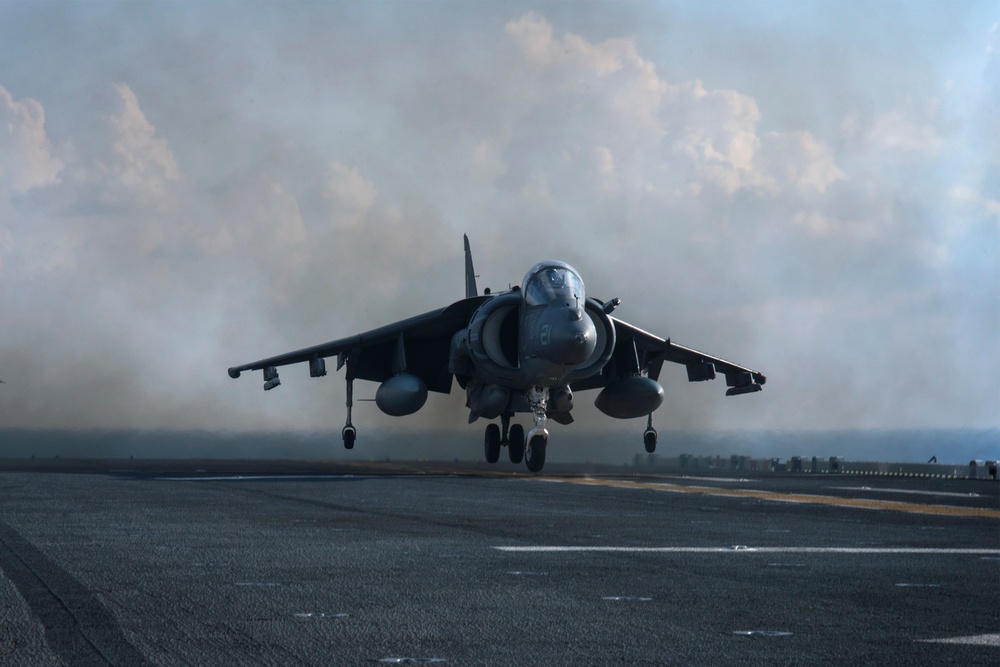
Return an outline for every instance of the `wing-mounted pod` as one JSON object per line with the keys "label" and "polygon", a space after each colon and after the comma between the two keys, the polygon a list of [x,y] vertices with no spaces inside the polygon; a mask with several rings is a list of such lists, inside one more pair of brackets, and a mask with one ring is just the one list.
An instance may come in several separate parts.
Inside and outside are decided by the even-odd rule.
{"label": "wing-mounted pod", "polygon": [[697,382],[714,380],[716,376],[715,366],[711,362],[704,360],[698,360],[686,364],[686,368],[689,382]]}
{"label": "wing-mounted pod", "polygon": [[745,371],[726,373],[727,386],[731,387],[726,391],[726,396],[733,396],[757,392],[762,390],[762,385],[766,380],[763,375],[759,374],[755,378],[753,373]]}
{"label": "wing-mounted pod", "polygon": [[656,381],[642,375],[630,375],[621,378],[606,386],[599,394],[595,400],[595,406],[605,414],[618,419],[628,419],[637,418],[649,415],[661,405],[664,397],[662,386]]}
{"label": "wing-mounted pod", "polygon": [[[604,388],[595,399],[595,406],[605,414],[618,419],[631,419],[650,415],[662,404],[664,393],[661,385],[653,378],[642,375],[638,351],[634,339],[619,343],[613,365],[613,374],[618,377]],[[660,365],[656,365],[654,374],[658,376]]]}
{"label": "wing-mounted pod", "polygon": [[[592,319],[597,335],[597,339],[595,348],[589,359],[568,376],[567,382],[572,383],[595,375],[601,371],[611,358],[614,352],[616,343],[616,331],[612,320],[608,313],[621,302],[617,298],[607,304],[603,304],[595,299],[587,298],[585,305],[585,314]],[[609,310],[608,304],[613,304]]]}
{"label": "wing-mounted pod", "polygon": [[266,366],[263,370],[264,385],[263,387],[266,392],[280,385],[281,384],[276,366]]}
{"label": "wing-mounted pod", "polygon": [[381,383],[376,393],[375,401],[377,406],[385,413],[391,416],[403,416],[415,413],[425,404],[428,393],[427,385],[420,377],[406,372],[406,353],[404,337],[401,332],[396,340],[396,347],[393,359],[393,375]]}
{"label": "wing-mounted pod", "polygon": [[310,373],[310,377],[323,377],[327,375],[325,359],[317,354],[312,357],[309,363]]}
{"label": "wing-mounted pod", "polygon": [[418,411],[426,402],[428,391],[425,383],[418,377],[409,373],[401,372],[382,382],[376,392],[375,403],[386,414],[393,416],[403,416],[412,414]]}

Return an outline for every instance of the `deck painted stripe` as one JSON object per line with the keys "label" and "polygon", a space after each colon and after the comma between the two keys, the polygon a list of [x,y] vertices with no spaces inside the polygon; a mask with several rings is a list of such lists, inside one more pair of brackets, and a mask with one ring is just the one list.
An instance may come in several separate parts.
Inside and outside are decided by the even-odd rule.
{"label": "deck painted stripe", "polygon": [[945,505],[936,505],[862,498],[852,498],[796,493],[786,493],[749,489],[738,489],[684,485],[656,482],[645,482],[610,479],[540,477],[531,479],[548,482],[630,489],[639,489],[675,493],[699,494],[713,496],[752,498],[780,502],[803,503],[876,510],[947,516],[989,518],[1000,519],[1000,510],[982,508]]}
{"label": "deck painted stripe", "polygon": [[968,636],[948,638],[919,640],[924,643],[938,643],[949,644],[972,645],[1000,647],[1000,633],[996,634],[991,634]]}
{"label": "deck painted stripe", "polygon": [[839,490],[858,491],[870,493],[900,494],[911,495],[963,498],[971,498],[982,497],[977,493],[963,493],[953,492],[931,491],[907,489],[883,488],[876,488],[865,486],[833,486],[832,489]]}
{"label": "deck painted stripe", "polygon": [[352,479],[367,479],[369,475],[343,474],[300,474],[291,473],[287,474],[249,474],[174,476],[163,476],[154,478],[160,481],[204,481],[208,482],[219,481],[266,481],[327,480]]}
{"label": "deck painted stripe", "polygon": [[756,553],[835,554],[886,555],[993,555],[1000,554],[1000,549],[959,548],[863,547],[755,547],[739,545],[724,547],[637,547],[615,546],[493,546],[495,550],[506,552],[531,553],[576,553],[585,552],[608,553],[686,553],[702,554],[725,553]]}

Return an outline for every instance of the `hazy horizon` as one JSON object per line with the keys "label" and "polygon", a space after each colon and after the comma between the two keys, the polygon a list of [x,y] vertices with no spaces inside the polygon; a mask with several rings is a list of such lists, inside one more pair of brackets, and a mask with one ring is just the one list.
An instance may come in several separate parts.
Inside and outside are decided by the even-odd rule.
{"label": "hazy horizon", "polygon": [[[389,459],[398,461],[439,460],[479,461],[483,459],[481,430],[471,425],[464,430],[404,432],[371,429],[360,438],[354,451],[343,449],[339,431],[288,432],[280,431],[249,433],[234,432],[110,430],[0,429],[0,458],[25,458],[252,459],[364,461]],[[1000,460],[1000,429],[950,429],[894,430],[874,429],[862,431],[661,431],[657,455],[670,458],[685,454],[696,456],[747,456],[758,459],[802,457],[828,459],[833,455],[846,460],[924,463],[934,456],[940,464],[967,465],[970,460]],[[637,455],[645,458],[640,429],[579,432],[562,429],[553,432],[547,460],[557,463],[631,464]],[[506,461],[506,452],[502,452],[501,463]]]}

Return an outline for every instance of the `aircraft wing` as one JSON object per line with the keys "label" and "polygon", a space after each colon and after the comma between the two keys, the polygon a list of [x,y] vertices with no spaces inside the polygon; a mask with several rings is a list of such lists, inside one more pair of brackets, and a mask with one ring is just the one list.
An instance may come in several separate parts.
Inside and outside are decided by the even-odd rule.
{"label": "aircraft wing", "polygon": [[726,395],[735,395],[760,391],[767,378],[763,373],[705,353],[673,343],[616,318],[612,317],[616,332],[616,343],[612,358],[600,374],[572,384],[574,391],[602,387],[629,373],[645,372],[652,380],[657,380],[665,361],[686,365],[689,381],[702,381],[715,379],[717,372],[725,375],[729,389]]}
{"label": "aircraft wing", "polygon": [[229,376],[238,378],[242,371],[262,369],[306,362],[310,364],[310,374],[314,376],[325,375],[325,363],[316,361],[335,356],[338,358],[338,370],[346,364],[348,379],[361,379],[382,382],[396,373],[402,346],[407,372],[420,377],[431,391],[449,394],[452,380],[448,367],[451,340],[454,333],[465,327],[477,307],[491,297],[481,296],[461,300],[447,307],[393,323],[367,332],[229,368]]}

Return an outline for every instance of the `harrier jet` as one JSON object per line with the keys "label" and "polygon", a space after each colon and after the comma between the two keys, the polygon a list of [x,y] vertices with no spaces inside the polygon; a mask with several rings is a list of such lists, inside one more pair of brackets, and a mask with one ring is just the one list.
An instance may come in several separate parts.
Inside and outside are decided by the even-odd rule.
{"label": "harrier jet", "polygon": [[[352,336],[230,368],[229,376],[238,379],[243,371],[262,370],[265,391],[280,385],[277,367],[308,362],[311,377],[326,376],[326,358],[336,357],[337,371],[345,367],[347,420],[342,432],[345,449],[353,449],[357,432],[351,420],[354,380],[359,379],[380,383],[374,401],[388,416],[412,415],[424,405],[429,392],[450,393],[454,379],[466,393],[470,424],[480,418],[492,421],[485,429],[485,456],[488,462],[497,462],[504,446],[512,463],[524,461],[532,473],[543,469],[549,437],[547,421],[572,424],[575,393],[600,388],[594,405],[605,414],[620,419],[648,417],[643,440],[647,452],[655,451],[657,436],[651,415],[663,402],[663,390],[657,381],[664,361],[685,365],[689,381],[713,380],[718,372],[726,376],[727,397],[760,391],[767,378],[762,373],[660,338],[610,315],[620,303],[618,297],[605,302],[587,296],[579,273],[563,261],[541,261],[528,271],[521,286],[504,291],[478,293],[469,241],[465,236],[465,298],[446,307]],[[517,413],[529,413],[533,424],[528,432],[512,420]]]}

